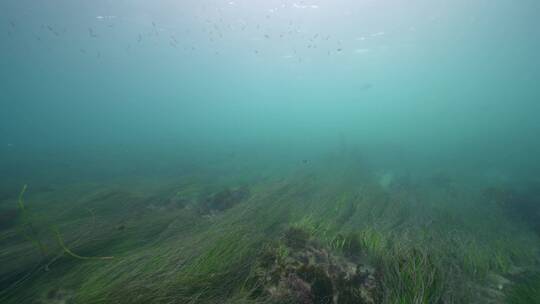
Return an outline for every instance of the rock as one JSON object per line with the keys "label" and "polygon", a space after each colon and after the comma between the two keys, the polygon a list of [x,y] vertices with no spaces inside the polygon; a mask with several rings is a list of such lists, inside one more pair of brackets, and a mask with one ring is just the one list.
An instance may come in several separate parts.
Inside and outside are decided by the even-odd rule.
{"label": "rock", "polygon": [[264,293],[280,303],[323,304],[376,303],[379,298],[379,290],[374,268],[361,263],[356,259],[332,252],[311,239],[307,233],[298,228],[289,228],[279,242],[268,247],[259,257],[256,267],[256,279],[262,287]]}

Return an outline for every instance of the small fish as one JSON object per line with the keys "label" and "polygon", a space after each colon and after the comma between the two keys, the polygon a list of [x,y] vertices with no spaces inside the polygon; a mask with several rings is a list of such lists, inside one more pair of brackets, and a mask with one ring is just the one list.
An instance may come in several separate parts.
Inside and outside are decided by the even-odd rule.
{"label": "small fish", "polygon": [[55,36],[59,36],[59,33],[54,30],[50,25],[47,25],[47,29],[55,35]]}
{"label": "small fish", "polygon": [[374,86],[370,83],[365,83],[361,85],[360,85],[359,89],[362,91],[368,90],[372,88]]}
{"label": "small fish", "polygon": [[92,28],[88,28],[89,36],[93,38],[97,38],[98,37],[94,32]]}
{"label": "small fish", "polygon": [[159,33],[157,29],[156,24],[155,22],[152,22],[153,30],[155,35],[158,36],[159,36]]}

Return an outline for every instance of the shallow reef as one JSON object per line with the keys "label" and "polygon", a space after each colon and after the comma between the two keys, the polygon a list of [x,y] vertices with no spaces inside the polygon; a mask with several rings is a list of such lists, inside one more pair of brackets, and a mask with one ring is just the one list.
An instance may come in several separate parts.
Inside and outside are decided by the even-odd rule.
{"label": "shallow reef", "polygon": [[259,292],[267,294],[277,303],[328,304],[369,303],[378,303],[380,298],[375,268],[361,262],[347,257],[339,252],[333,251],[311,238],[309,233],[299,228],[292,227],[287,229],[280,240],[267,246],[257,261],[256,274],[260,287]]}

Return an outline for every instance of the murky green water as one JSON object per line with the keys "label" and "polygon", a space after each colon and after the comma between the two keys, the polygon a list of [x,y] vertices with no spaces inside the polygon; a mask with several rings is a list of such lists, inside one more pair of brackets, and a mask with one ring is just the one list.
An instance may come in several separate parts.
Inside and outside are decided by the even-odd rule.
{"label": "murky green water", "polygon": [[[372,264],[389,265],[392,249],[420,247],[438,262],[424,264],[443,270],[431,295],[415,298],[390,286],[407,285],[388,278],[382,302],[389,303],[401,297],[402,303],[435,303],[440,297],[449,303],[464,303],[465,295],[452,295],[458,281],[493,289],[489,297],[501,299],[508,288],[487,279],[495,273],[511,279],[536,270],[538,260],[540,208],[540,118],[540,4],[536,1],[491,1],[255,0],[64,1],[3,0],[0,9],[0,263],[12,261],[13,267],[0,273],[1,300],[86,303],[101,302],[211,303],[263,301],[239,287],[209,280],[201,286],[196,283],[216,272],[227,274],[223,280],[252,278],[243,265],[215,271],[221,261],[252,257],[256,266],[258,245],[279,238],[286,226],[301,226],[315,240],[332,248],[349,233],[360,233]],[[76,259],[65,248],[80,256],[123,256],[115,267]],[[25,197],[29,216],[24,216],[18,196],[24,184],[29,184]],[[210,244],[234,244],[247,250],[231,258],[229,247]],[[41,240],[52,248],[42,256],[31,241]],[[125,296],[134,293],[124,285],[130,280],[141,294],[139,298]],[[169,273],[160,285],[159,273],[175,268],[178,274]],[[128,276],[125,259],[139,270]],[[198,263],[190,259],[224,251]],[[455,252],[445,247],[454,242],[464,247]],[[164,259],[149,263],[144,252]],[[53,261],[59,261],[56,270],[42,270]],[[126,276],[118,278],[107,272],[112,268]],[[415,261],[417,252],[400,253]],[[260,225],[249,221],[261,217]]]}

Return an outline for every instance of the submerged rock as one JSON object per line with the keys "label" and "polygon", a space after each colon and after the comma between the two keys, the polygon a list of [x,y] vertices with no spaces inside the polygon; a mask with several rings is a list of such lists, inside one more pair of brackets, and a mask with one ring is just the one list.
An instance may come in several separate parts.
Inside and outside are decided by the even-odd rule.
{"label": "submerged rock", "polygon": [[324,304],[377,303],[379,291],[375,273],[375,269],[358,261],[332,252],[309,238],[309,234],[297,228],[290,228],[279,242],[267,247],[258,259],[256,270],[256,275],[259,287],[258,292],[267,295],[278,303]]}

